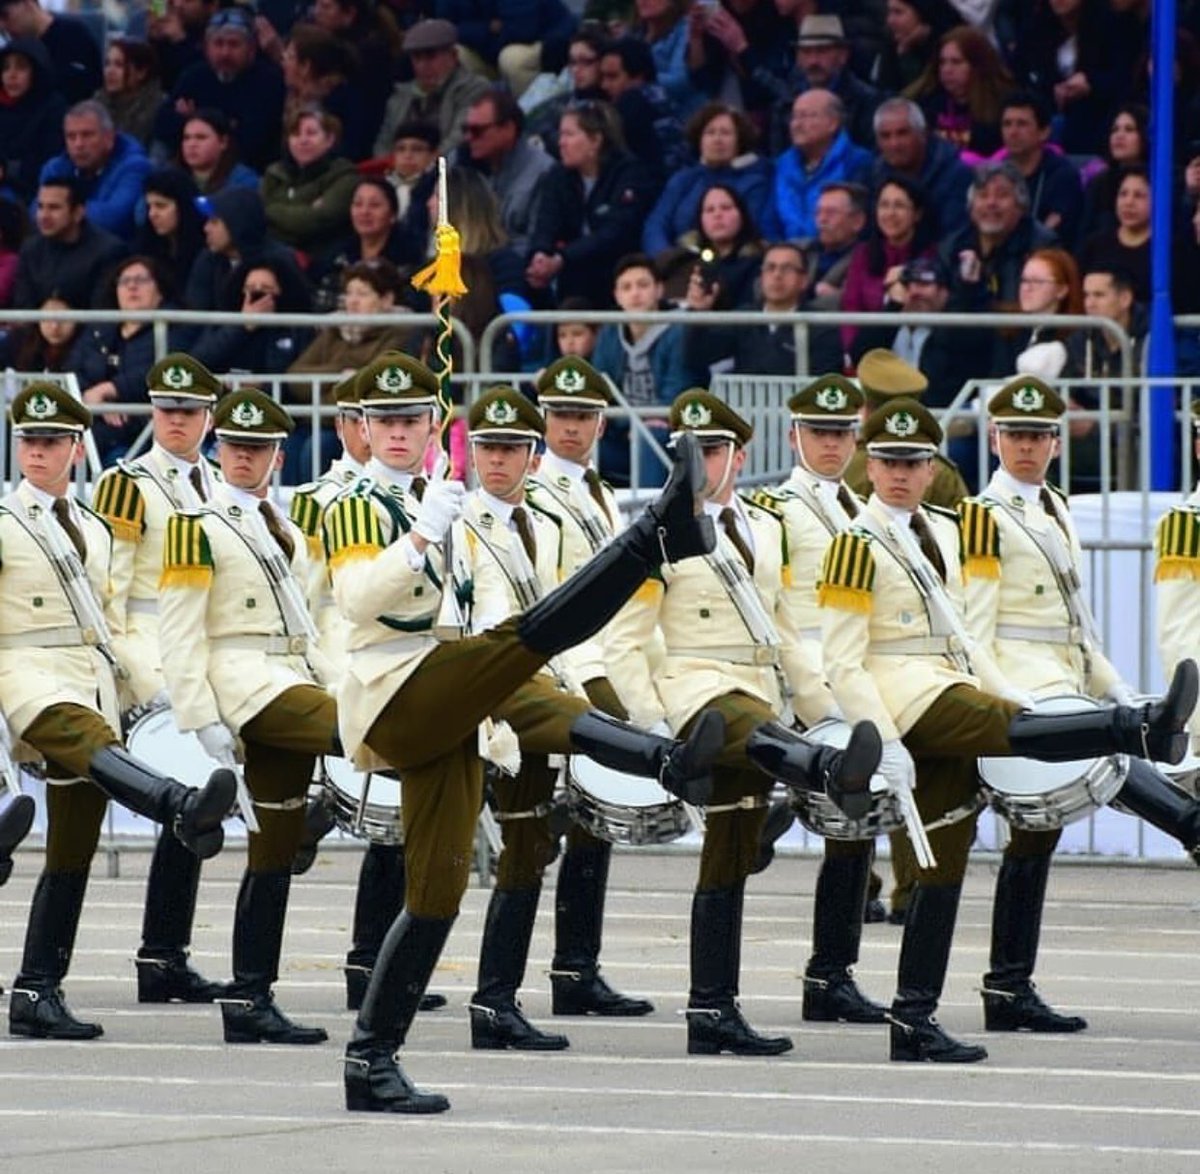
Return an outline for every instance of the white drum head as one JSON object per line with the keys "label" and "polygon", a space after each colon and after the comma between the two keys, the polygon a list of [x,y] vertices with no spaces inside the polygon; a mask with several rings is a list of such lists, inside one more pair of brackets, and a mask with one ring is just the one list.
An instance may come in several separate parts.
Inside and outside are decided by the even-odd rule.
{"label": "white drum head", "polygon": [[[843,751],[848,745],[853,727],[849,722],[836,718],[830,718],[817,723],[803,731],[803,736],[809,741]],[[886,779],[877,773],[872,776],[869,789],[874,794],[888,791]]]}
{"label": "white drum head", "polygon": [[151,710],[136,720],[129,731],[126,743],[129,753],[156,771],[192,787],[204,786],[213,771],[224,765],[209,757],[194,732],[180,732],[170,708],[163,707]]}
{"label": "white drum head", "polygon": [[574,755],[570,760],[570,772],[577,784],[590,795],[605,803],[620,807],[637,808],[655,807],[678,802],[675,798],[653,779],[625,774],[600,764],[581,755]]}

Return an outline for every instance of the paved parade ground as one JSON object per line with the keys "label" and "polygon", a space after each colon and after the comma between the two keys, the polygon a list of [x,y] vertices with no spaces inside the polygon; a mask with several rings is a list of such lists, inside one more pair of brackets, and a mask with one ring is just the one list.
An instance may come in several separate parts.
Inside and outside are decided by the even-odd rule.
{"label": "paved parade ground", "polygon": [[[137,1007],[133,969],[148,852],[122,852],[119,877],[107,880],[104,856],[97,858],[66,994],[75,1013],[104,1023],[103,1040],[76,1044],[0,1038],[0,1168],[25,1174],[362,1171],[584,1174],[592,1172],[912,1171],[1165,1174],[1194,1169],[1200,1154],[1200,877],[1193,868],[1063,864],[1052,873],[1037,979],[1048,1001],[1089,1018],[1091,1030],[1074,1037],[985,1035],[977,987],[986,964],[993,859],[972,858],[941,1018],[951,1033],[990,1048],[989,1062],[965,1067],[887,1063],[885,1028],[801,1024],[801,970],[808,948],[816,860],[787,856],[749,884],[743,957],[743,1007],[756,1029],[793,1035],[796,1051],[775,1059],[688,1058],[684,1047],[688,912],[694,855],[625,853],[614,858],[603,962],[614,985],[656,1001],[657,1014],[642,1020],[551,1020],[545,970],[551,952],[552,882],[547,883],[522,1000],[533,1019],[570,1034],[570,1052],[543,1055],[471,1051],[465,1003],[471,994],[487,891],[473,886],[430,988],[450,997],[448,1009],[418,1016],[403,1059],[416,1082],[449,1094],[454,1108],[438,1118],[350,1115],[341,1110],[341,1049],[350,1028],[341,973],[360,852],[349,847],[329,850],[294,887],[278,999],[298,1020],[326,1026],[332,1039],[322,1047],[225,1046],[216,1007]],[[242,850],[233,847],[204,870],[193,959],[206,977],[224,978]],[[40,851],[23,851],[0,899],[0,974],[8,987],[15,973]],[[900,930],[867,925],[858,977],[868,995],[891,999]]]}

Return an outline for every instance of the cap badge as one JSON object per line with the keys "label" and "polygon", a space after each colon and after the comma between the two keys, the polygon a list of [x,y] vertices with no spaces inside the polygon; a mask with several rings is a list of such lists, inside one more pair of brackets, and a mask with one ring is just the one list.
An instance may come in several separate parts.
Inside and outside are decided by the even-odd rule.
{"label": "cap badge", "polygon": [[826,411],[836,412],[844,410],[848,403],[848,398],[844,389],[834,386],[826,386],[817,391],[814,398],[817,406]]}
{"label": "cap badge", "polygon": [[919,423],[915,416],[906,411],[900,411],[889,417],[884,424],[885,430],[892,435],[902,439],[915,435],[919,429]]}
{"label": "cap badge", "polygon": [[31,396],[26,406],[26,414],[36,420],[50,419],[58,414],[58,405],[46,394],[39,392]]}
{"label": "cap badge", "polygon": [[698,400],[689,402],[681,411],[681,421],[686,427],[695,429],[710,425],[713,419],[712,412],[705,404]]}
{"label": "cap badge", "polygon": [[575,368],[567,367],[556,373],[553,381],[555,389],[567,394],[578,394],[584,391],[586,384],[586,378],[582,372]]}
{"label": "cap badge", "polygon": [[1014,408],[1024,412],[1034,412],[1042,410],[1045,404],[1045,397],[1042,391],[1034,386],[1028,385],[1020,388],[1013,393],[1012,400]]}
{"label": "cap badge", "polygon": [[519,415],[517,408],[503,399],[498,399],[489,404],[485,410],[484,417],[488,423],[498,426],[504,426],[511,425],[517,422]]}
{"label": "cap badge", "polygon": [[394,365],[387,366],[376,376],[375,383],[377,389],[390,394],[398,394],[410,390],[413,385],[412,376],[401,367]]}
{"label": "cap badge", "polygon": [[242,428],[260,427],[265,421],[265,415],[262,409],[258,407],[251,401],[245,400],[235,406],[230,413],[231,422]]}
{"label": "cap badge", "polygon": [[161,381],[164,387],[171,390],[182,390],[193,386],[194,380],[192,373],[183,365],[173,364],[164,368],[161,374]]}

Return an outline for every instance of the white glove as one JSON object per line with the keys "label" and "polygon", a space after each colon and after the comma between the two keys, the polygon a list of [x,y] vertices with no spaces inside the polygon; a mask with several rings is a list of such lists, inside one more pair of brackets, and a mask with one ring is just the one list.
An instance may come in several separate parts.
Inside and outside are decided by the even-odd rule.
{"label": "white glove", "polygon": [[1123,680],[1118,678],[1109,688],[1105,695],[1106,699],[1112,700],[1116,704],[1122,706],[1135,706],[1138,702],[1137,693]]}
{"label": "white glove", "polygon": [[906,786],[911,789],[916,783],[915,763],[911,755],[901,740],[896,739],[883,742],[877,773],[885,778],[890,787],[895,788]]}
{"label": "white glove", "polygon": [[153,694],[147,703],[148,707],[155,709],[165,708],[169,708],[170,704],[170,696],[166,689],[160,689]]}
{"label": "white glove", "polygon": [[461,482],[450,480],[430,481],[425,492],[413,526],[413,532],[432,543],[440,542],[452,524],[461,514],[464,507],[465,487]]}
{"label": "white glove", "polygon": [[226,764],[235,760],[236,742],[232,733],[223,722],[213,722],[195,731],[196,735],[206,753],[211,759]]}

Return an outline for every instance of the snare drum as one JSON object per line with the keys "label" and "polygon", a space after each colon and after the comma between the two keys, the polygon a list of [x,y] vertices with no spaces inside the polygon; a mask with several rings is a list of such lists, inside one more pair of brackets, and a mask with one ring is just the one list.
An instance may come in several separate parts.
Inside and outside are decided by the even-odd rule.
{"label": "snare drum", "polygon": [[180,732],[170,706],[160,705],[131,712],[128,718],[126,744],[130,754],[159,773],[178,780],[188,786],[197,787],[205,785],[213,771],[225,765],[207,754],[194,731]]}
{"label": "snare drum", "polygon": [[[816,834],[835,840],[862,840],[888,834],[904,826],[900,808],[882,776],[877,774],[872,777],[870,786],[872,805],[867,814],[858,819],[851,819],[825,794],[789,786],[792,807],[802,824]],[[845,750],[853,728],[849,723],[840,719],[828,719],[815,724],[804,732],[804,738],[816,744]]]}
{"label": "snare drum", "polygon": [[322,761],[324,790],[331,803],[333,818],[338,826],[353,836],[375,843],[389,845],[402,844],[404,839],[401,815],[401,784],[398,778],[389,774],[359,771],[345,758],[326,755]]}
{"label": "snare drum", "polygon": [[[992,807],[1014,827],[1032,831],[1055,830],[1084,817],[1097,808],[1107,805],[1122,788],[1128,769],[1128,758],[1122,754],[1086,760],[1051,762],[1015,757],[985,757],[978,760],[978,771],[982,785]],[[1035,713],[1051,714],[1103,708],[1098,702],[1085,696],[1068,694],[1037,699],[1033,707]]]}
{"label": "snare drum", "polygon": [[672,842],[688,832],[693,826],[684,804],[651,779],[624,774],[601,765],[585,757],[577,755],[569,758],[564,774],[568,808],[573,819],[597,838],[608,842],[638,846]]}

